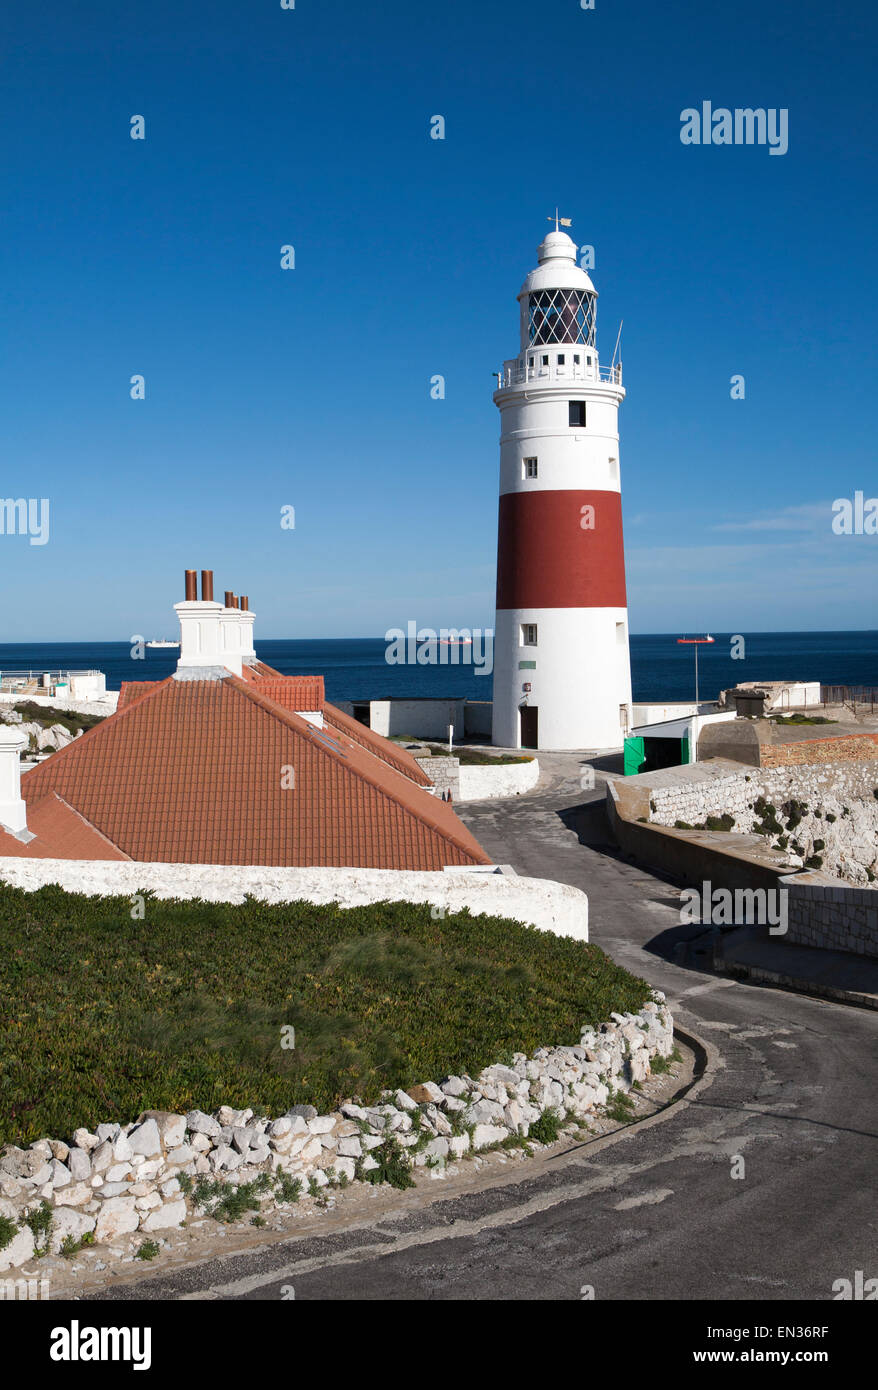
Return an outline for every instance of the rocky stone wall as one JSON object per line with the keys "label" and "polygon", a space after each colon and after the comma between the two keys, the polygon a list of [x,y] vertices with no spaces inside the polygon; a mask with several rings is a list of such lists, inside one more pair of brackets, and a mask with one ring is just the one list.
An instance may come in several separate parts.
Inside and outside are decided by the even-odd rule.
{"label": "rocky stone wall", "polygon": [[[709,765],[696,765],[698,772],[690,781],[681,776],[668,785],[651,787],[649,821],[671,827],[679,820],[696,827],[727,812],[735,820],[731,833],[750,833],[774,819],[780,828],[766,836],[766,844],[780,844],[791,868],[801,867],[808,859],[819,858],[822,871],[855,884],[866,884],[878,879],[878,764],[862,762],[842,765],[821,763],[732,771],[724,769],[709,777]],[[774,812],[755,806],[760,797]]]}
{"label": "rocky stone wall", "polygon": [[336,1112],[320,1116],[313,1106],[297,1105],[275,1120],[223,1106],[211,1115],[195,1109],[184,1115],[146,1110],[133,1123],[100,1123],[94,1132],[78,1127],[68,1140],[44,1138],[23,1149],[9,1144],[0,1152],[0,1215],[17,1228],[0,1251],[0,1272],[26,1264],[35,1254],[34,1234],[24,1218],[45,1202],[52,1213],[47,1245],[53,1253],[85,1238],[121,1258],[123,1246],[113,1244],[133,1234],[146,1239],[205,1213],[197,1203],[199,1179],[220,1182],[229,1194],[245,1184],[256,1184],[262,1204],[295,1200],[291,1182],[316,1193],[330,1184],[364,1179],[392,1151],[412,1167],[435,1166],[502,1143],[514,1135],[526,1137],[546,1112],[583,1118],[649,1075],[653,1058],[672,1054],[673,1020],[663,995],[656,992],[637,1014],[615,1014],[597,1029],[583,1027],[578,1044],[540,1048],[530,1057],[514,1053],[511,1065],[489,1065],[475,1079],[463,1073],[385,1093],[375,1106],[349,1100]]}

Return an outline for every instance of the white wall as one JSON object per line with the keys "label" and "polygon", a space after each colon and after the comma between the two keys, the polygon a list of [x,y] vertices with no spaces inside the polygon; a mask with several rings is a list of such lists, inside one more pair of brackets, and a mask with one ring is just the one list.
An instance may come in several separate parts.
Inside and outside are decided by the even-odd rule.
{"label": "white wall", "polygon": [[459,770],[458,792],[456,800],[460,801],[508,797],[522,794],[536,786],[539,778],[539,761],[535,758],[529,762],[518,764],[505,764],[497,766],[460,764]]}
{"label": "white wall", "polygon": [[437,739],[447,742],[449,725],[454,724],[454,739],[462,739],[464,732],[463,699],[431,700],[395,700],[370,701],[370,721],[372,730],[386,737],[411,735],[417,738]]}
{"label": "white wall", "polygon": [[144,889],[152,889],[158,897],[240,903],[247,894],[266,902],[288,902],[298,900],[349,907],[380,901],[426,902],[453,912],[468,908],[472,912],[507,917],[555,934],[588,941],[588,899],[579,889],[552,881],[491,872],[424,873],[365,869],[304,869],[95,861],[33,860],[0,857],[0,880],[30,891],[48,883],[57,883],[67,891],[103,896],[120,895],[128,898]]}

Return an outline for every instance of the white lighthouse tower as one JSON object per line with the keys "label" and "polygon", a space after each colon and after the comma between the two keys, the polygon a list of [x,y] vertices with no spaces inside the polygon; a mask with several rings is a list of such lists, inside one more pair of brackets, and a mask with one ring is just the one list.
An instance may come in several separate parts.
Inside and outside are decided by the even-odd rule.
{"label": "white lighthouse tower", "polygon": [[630,724],[631,687],[620,490],[618,408],[624,397],[621,363],[600,367],[595,338],[597,293],[587,273],[577,263],[575,242],[556,226],[538,249],[539,266],[528,275],[518,297],[521,308],[521,350],[517,358],[505,363],[493,398],[501,413],[501,443],[497,589],[494,649],[493,743],[500,746],[591,750],[620,747]]}

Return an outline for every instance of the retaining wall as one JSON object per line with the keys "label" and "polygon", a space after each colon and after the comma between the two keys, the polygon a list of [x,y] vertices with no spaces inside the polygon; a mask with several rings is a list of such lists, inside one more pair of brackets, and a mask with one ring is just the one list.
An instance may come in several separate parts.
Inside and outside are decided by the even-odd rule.
{"label": "retaining wall", "polygon": [[129,897],[143,890],[153,890],[157,897],[241,903],[247,894],[267,902],[305,901],[349,907],[382,901],[428,903],[449,913],[468,908],[471,913],[505,917],[560,935],[588,941],[588,898],[577,888],[547,880],[527,878],[499,871],[419,872],[349,868],[282,868],[69,860],[0,858],[0,880],[30,891],[52,882],[71,892]]}

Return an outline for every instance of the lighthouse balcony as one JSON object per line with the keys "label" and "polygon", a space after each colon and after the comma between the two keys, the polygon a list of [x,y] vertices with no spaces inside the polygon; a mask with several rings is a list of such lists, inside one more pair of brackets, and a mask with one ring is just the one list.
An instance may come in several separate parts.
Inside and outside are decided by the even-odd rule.
{"label": "lighthouse balcony", "polygon": [[591,362],[577,362],[573,360],[574,354],[565,353],[559,355],[565,360],[557,361],[557,355],[552,355],[545,361],[546,354],[528,353],[526,361],[519,358],[504,362],[502,372],[498,373],[498,389],[530,383],[542,385],[579,383],[586,384],[607,383],[622,386],[622,363],[606,367],[599,366],[595,357]]}

